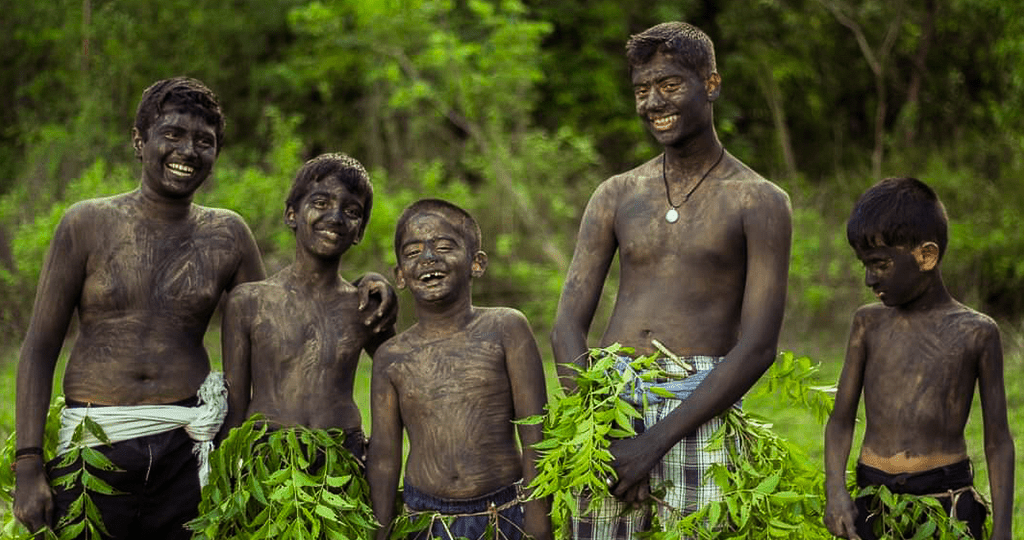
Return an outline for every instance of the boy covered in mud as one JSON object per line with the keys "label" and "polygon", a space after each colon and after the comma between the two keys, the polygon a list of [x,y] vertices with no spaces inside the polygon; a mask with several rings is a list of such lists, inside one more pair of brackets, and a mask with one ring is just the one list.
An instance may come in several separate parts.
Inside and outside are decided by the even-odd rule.
{"label": "boy covered in mud", "polygon": [[471,300],[472,279],[485,273],[487,256],[480,248],[480,228],[466,211],[443,200],[425,199],[408,206],[398,221],[395,237],[397,287],[408,287],[414,298],[417,323],[383,345],[375,357],[371,387],[372,433],[368,471],[374,512],[381,526],[377,538],[386,538],[393,518],[401,465],[403,427],[410,443],[402,498],[409,513],[438,512],[441,516],[416,538],[479,538],[490,528],[502,534],[499,538],[517,539],[526,535],[542,539],[551,537],[548,500],[522,501],[522,489],[536,474],[537,452],[531,447],[542,439],[541,425],[518,425],[523,451],[517,446],[514,419],[541,414],[546,400],[545,380],[539,351],[527,319],[515,309],[475,307]]}
{"label": "boy covered in mud", "polygon": [[867,423],[856,470],[857,484],[862,487],[884,485],[892,492],[934,496],[952,516],[966,522],[973,537],[979,539],[987,511],[973,487],[973,473],[963,432],[970,412],[975,386],[979,388],[984,421],[985,447],[993,505],[993,538],[1010,539],[1014,450],[1008,426],[1000,335],[994,320],[955,301],[944,286],[939,265],[947,244],[947,219],[943,206],[929,186],[913,178],[888,178],[868,190],[859,199],[847,224],[847,238],[865,268],[865,281],[881,302],[864,306],[855,313],[834,408],[825,431],[826,488],[827,502],[825,524],[833,534],[846,538],[877,538],[871,527],[877,518],[868,510],[869,496],[852,500],[846,488],[846,469],[860,396],[863,390]]}
{"label": "boy covered in mud", "polygon": [[222,436],[258,412],[271,427],[302,426],[313,429],[341,429],[345,434],[344,446],[360,461],[365,461],[366,442],[361,427],[361,415],[353,397],[354,379],[362,350],[372,355],[383,341],[394,335],[394,314],[382,318],[374,328],[364,324],[360,311],[366,308],[367,297],[360,295],[357,284],[347,282],[338,272],[342,255],[361,240],[370,216],[373,194],[370,178],[360,162],[344,154],[324,154],[305,163],[298,171],[286,201],[284,221],[296,234],[296,261],[268,279],[239,286],[230,294],[225,308],[222,338],[223,362],[229,389],[229,411],[222,430]]}

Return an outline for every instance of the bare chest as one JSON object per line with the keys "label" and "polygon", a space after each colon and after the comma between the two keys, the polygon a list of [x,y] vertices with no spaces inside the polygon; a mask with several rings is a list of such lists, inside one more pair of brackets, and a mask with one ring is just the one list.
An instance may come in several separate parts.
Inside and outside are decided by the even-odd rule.
{"label": "bare chest", "polygon": [[138,310],[176,313],[187,316],[211,313],[231,279],[240,259],[234,238],[226,228],[190,224],[164,228],[136,223],[113,226],[97,243],[88,259],[80,304],[83,313]]}
{"label": "bare chest", "polygon": [[502,344],[492,341],[461,341],[457,344],[448,339],[445,343],[429,344],[422,347],[406,361],[394,367],[394,378],[403,410],[434,411],[437,415],[454,414],[454,410],[469,407],[493,408],[497,406],[511,405],[511,391]]}
{"label": "bare chest", "polygon": [[639,190],[623,200],[618,209],[615,220],[615,233],[623,263],[634,266],[663,265],[697,265],[711,268],[733,266],[735,262],[745,260],[745,242],[741,214],[719,185],[711,184],[700,188],[707,191],[674,208],[668,204],[663,191],[651,190]]}
{"label": "bare chest", "polygon": [[277,294],[266,295],[260,299],[260,306],[253,318],[251,337],[254,354],[281,361],[296,362],[327,367],[336,366],[339,362],[356,361],[369,337],[369,331],[363,323],[361,313],[358,308],[358,295],[355,291],[319,299],[310,299],[298,293],[279,290]]}

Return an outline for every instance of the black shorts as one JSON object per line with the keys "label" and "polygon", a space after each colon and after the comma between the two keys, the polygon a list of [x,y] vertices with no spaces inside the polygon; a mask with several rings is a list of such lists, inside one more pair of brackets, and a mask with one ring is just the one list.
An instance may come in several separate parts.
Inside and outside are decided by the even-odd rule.
{"label": "black shorts", "polygon": [[[192,533],[184,528],[184,524],[197,516],[201,492],[198,476],[198,461],[193,452],[194,442],[182,427],[167,432],[94,447],[122,470],[118,471],[104,471],[87,467],[90,473],[106,482],[123,494],[107,495],[91,492],[89,496],[99,509],[104,524],[112,537],[120,539],[141,538],[146,540],[173,539],[191,539]],[[80,480],[67,488],[55,488],[55,514],[58,520],[67,513],[69,506],[82,494],[82,485]],[[56,467],[62,458],[58,457],[47,464],[48,478],[54,479],[79,469],[82,465],[79,461],[63,468]]]}
{"label": "black shorts", "polygon": [[[917,495],[925,495],[941,493],[966,487],[973,485],[973,472],[969,459],[950,465],[916,473],[892,474],[858,463],[856,467],[856,477],[858,486],[885,486],[893,493]],[[966,522],[973,538],[982,538],[982,528],[988,511],[983,503],[975,498],[974,492],[969,490],[962,493],[956,500],[955,516],[960,520]],[[858,514],[855,524],[858,535],[864,540],[878,539],[873,530],[873,525],[878,517],[870,516],[870,505],[874,495],[857,498],[855,502]],[[936,499],[941,503],[946,512],[950,513],[954,499],[948,496],[941,496]]]}

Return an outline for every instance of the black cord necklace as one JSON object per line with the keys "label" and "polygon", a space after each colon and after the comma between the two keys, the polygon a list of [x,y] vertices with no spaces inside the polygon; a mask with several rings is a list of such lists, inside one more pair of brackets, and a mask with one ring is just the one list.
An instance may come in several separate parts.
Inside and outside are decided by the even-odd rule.
{"label": "black cord necklace", "polygon": [[671,208],[665,213],[665,218],[668,223],[675,223],[679,218],[679,214],[677,210],[681,205],[686,203],[692,195],[710,173],[720,162],[724,155],[724,147],[722,147],[720,154],[715,162],[704,174],[700,179],[686,194],[682,202],[678,206],[672,202],[666,172],[666,154],[663,154],[663,180],[666,190],[666,197]]}

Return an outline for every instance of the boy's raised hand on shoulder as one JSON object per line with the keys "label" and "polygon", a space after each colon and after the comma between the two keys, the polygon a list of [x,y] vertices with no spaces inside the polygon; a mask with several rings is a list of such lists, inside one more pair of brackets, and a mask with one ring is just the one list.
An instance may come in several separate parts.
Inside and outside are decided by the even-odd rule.
{"label": "boy's raised hand on shoulder", "polygon": [[364,325],[371,328],[374,333],[378,334],[388,328],[393,327],[397,319],[398,311],[397,294],[389,282],[380,274],[373,272],[369,272],[352,283],[357,286],[360,300],[359,309],[363,313],[372,307],[371,298],[376,297],[380,299],[376,309],[369,313],[364,321]]}

